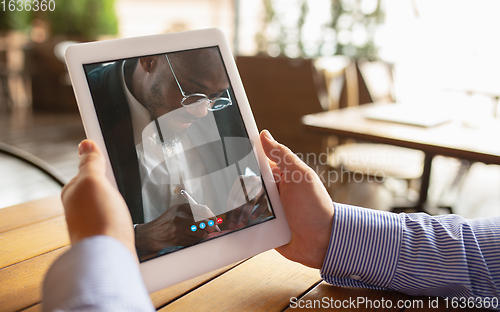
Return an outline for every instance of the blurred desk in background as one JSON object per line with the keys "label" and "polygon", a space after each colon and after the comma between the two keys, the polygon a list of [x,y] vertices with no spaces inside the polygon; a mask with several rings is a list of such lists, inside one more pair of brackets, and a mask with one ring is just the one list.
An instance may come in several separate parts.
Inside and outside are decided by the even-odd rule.
{"label": "blurred desk in background", "polygon": [[[293,311],[292,298],[302,300],[299,306],[303,307],[308,302],[334,302],[339,303],[360,298],[366,302],[370,300],[377,303],[391,301],[394,307],[400,301],[426,310],[433,298],[425,297],[412,297],[398,292],[336,287],[327,284],[321,280],[318,270],[312,269],[286,259],[273,250],[261,254],[151,294],[151,298],[158,311]],[[69,240],[62,206],[59,195],[6,208],[0,209],[0,306],[0,312],[24,311],[35,312],[41,311],[42,281],[50,265],[62,254],[69,249]],[[447,309],[445,299],[438,299],[439,307],[431,311],[459,311],[459,309],[451,309],[450,302]],[[358,309],[346,309],[346,311],[374,311],[366,304],[360,304]],[[405,308],[394,308],[390,311],[405,311]]]}
{"label": "blurred desk in background", "polygon": [[[500,141],[497,136],[500,131],[500,120],[489,120],[479,127],[466,127],[462,121],[443,118],[443,123],[436,122],[436,125],[427,127],[405,124],[404,118],[399,122],[382,121],[369,118],[377,109],[388,112],[392,109],[401,111],[401,104],[369,104],[365,105],[303,116],[302,121],[307,128],[324,134],[332,134],[344,138],[349,138],[376,143],[381,143],[420,150],[425,153],[425,157],[419,199],[414,208],[418,211],[424,211],[427,204],[427,196],[431,171],[432,158],[437,155],[452,157],[477,162],[500,165]],[[429,114],[434,113],[430,109]]]}

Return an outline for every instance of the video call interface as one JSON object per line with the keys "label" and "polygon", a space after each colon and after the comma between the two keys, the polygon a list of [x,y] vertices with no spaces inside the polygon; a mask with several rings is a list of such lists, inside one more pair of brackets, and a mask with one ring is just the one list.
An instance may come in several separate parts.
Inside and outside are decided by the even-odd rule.
{"label": "video call interface", "polygon": [[137,251],[141,262],[224,235],[231,232],[267,221],[275,217],[264,186],[252,143],[249,139],[219,50],[217,46],[90,64],[84,64],[84,68],[99,122],[118,187],[126,202],[133,219]]}

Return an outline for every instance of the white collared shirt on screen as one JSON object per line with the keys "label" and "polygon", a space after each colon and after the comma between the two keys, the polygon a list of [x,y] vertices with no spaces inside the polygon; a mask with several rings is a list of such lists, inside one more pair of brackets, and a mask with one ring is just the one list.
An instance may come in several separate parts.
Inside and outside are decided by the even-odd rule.
{"label": "white collared shirt on screen", "polygon": [[[170,153],[169,157],[168,166],[159,166],[155,169],[159,170],[158,175],[164,178],[161,182],[150,179],[150,173],[153,168],[147,168],[147,164],[152,162],[147,162],[143,146],[143,131],[151,122],[150,114],[146,108],[141,104],[137,100],[131,93],[126,84],[125,79],[123,79],[122,84],[131,114],[133,128],[134,138],[138,160],[141,179],[144,216],[144,221],[149,222],[157,218],[170,207],[178,204],[185,203],[185,200],[180,193],[182,186],[180,182],[180,165],[178,157],[179,152],[183,150],[182,143],[179,141],[169,148]],[[164,183],[166,179],[171,179],[180,183]],[[124,63],[122,69],[123,77],[125,77],[124,70]],[[151,140],[157,140],[157,137],[151,137]]]}
{"label": "white collared shirt on screen", "polygon": [[[192,195],[199,204],[209,206],[217,216],[233,208],[227,206],[231,191],[235,187],[241,189],[241,184],[238,178],[239,174],[235,164],[226,167],[223,157],[221,159],[222,143],[229,147],[231,154],[240,148],[244,148],[249,142],[247,138],[227,138],[222,141],[212,112],[196,121],[187,129],[179,133],[178,139],[165,143],[161,142],[159,133],[168,136],[172,114],[168,113],[158,118],[156,122],[151,120],[148,110],[132,95],[123,79],[125,94],[132,117],[133,130],[141,178],[144,218],[144,222],[149,222],[157,218],[168,209],[175,205],[186,203],[185,198],[181,194],[181,190],[185,189]],[[254,155],[251,151],[247,156],[239,160],[238,164],[242,173],[255,176],[258,171],[258,165]],[[232,197],[234,209],[247,202],[243,192],[234,192],[238,195]],[[248,189],[254,189],[253,196],[259,193],[261,185],[247,185],[247,180],[242,180]],[[207,172],[207,165],[212,168],[220,168],[214,172]],[[207,155],[200,155],[197,149],[201,148]],[[195,217],[195,221],[202,220]]]}

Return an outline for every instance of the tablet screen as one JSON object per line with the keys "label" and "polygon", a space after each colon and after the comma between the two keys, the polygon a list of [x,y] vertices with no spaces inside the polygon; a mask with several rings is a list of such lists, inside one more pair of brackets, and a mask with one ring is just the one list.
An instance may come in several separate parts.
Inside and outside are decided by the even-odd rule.
{"label": "tablet screen", "polygon": [[249,139],[218,46],[88,64],[84,64],[84,68],[117,185],[130,210],[135,228],[137,251],[142,261],[188,247],[225,234],[275,218],[274,213],[266,192],[252,144]]}

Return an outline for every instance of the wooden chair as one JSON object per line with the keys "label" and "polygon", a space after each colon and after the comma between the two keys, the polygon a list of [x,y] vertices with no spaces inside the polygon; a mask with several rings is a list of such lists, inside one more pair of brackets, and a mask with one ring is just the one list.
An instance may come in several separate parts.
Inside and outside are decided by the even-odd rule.
{"label": "wooden chair", "polygon": [[358,70],[359,68],[360,77],[365,84],[371,99],[373,103],[387,103],[394,102],[395,97],[393,87],[393,65],[387,63],[382,61],[361,61],[357,63]]}
{"label": "wooden chair", "polygon": [[[328,161],[329,166],[355,174],[376,178],[376,181],[381,181],[388,177],[406,181],[406,190],[408,190],[412,181],[420,178],[423,172],[424,153],[420,151],[388,145],[358,142],[350,140],[339,140],[336,138],[328,140],[328,144],[333,148],[333,152],[329,154]],[[340,94],[330,94],[337,98],[330,100],[339,102],[338,108],[340,109],[372,102],[392,102],[392,69],[390,65],[379,62],[362,62],[357,64],[352,61],[344,70],[344,85]],[[323,66],[324,61],[315,63],[320,70],[328,72],[328,68]],[[408,197],[408,192],[393,195]]]}
{"label": "wooden chair", "polygon": [[249,57],[243,56],[237,56],[236,63],[259,130],[268,129],[276,140],[286,145],[296,153],[315,153],[320,154],[323,139],[316,134],[305,131],[301,124],[301,117],[307,114],[317,113],[323,111],[318,95],[318,90],[323,88],[318,88],[318,84],[324,83],[318,74],[312,60],[304,59],[275,58],[260,56]]}
{"label": "wooden chair", "polygon": [[27,37],[18,32],[11,32],[5,35],[0,35],[0,110],[8,110],[20,108],[29,108],[31,105],[31,83],[26,69],[25,58],[25,51],[28,41]]}

